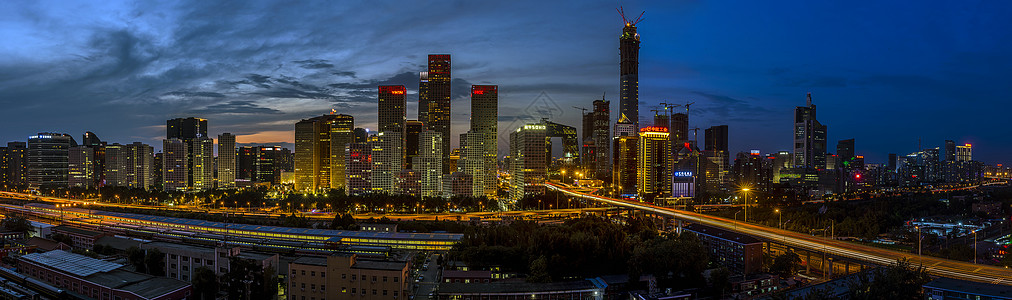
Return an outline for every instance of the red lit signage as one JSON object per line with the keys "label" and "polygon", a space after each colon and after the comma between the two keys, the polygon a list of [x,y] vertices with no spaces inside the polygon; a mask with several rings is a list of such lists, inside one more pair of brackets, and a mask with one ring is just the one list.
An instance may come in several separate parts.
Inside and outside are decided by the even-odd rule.
{"label": "red lit signage", "polygon": [[394,94],[399,94],[401,95],[405,93],[405,91],[401,90],[394,90],[389,93]]}
{"label": "red lit signage", "polygon": [[477,95],[481,95],[484,94],[484,90],[475,90],[474,89],[473,94]]}
{"label": "red lit signage", "polygon": [[664,127],[654,126],[650,126],[639,129],[642,132],[659,132],[664,133],[668,132],[668,129]]}

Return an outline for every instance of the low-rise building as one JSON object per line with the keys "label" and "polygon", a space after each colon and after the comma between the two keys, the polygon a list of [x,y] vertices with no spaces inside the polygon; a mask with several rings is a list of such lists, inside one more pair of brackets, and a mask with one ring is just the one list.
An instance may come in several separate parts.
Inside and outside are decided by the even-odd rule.
{"label": "low-rise building", "polygon": [[126,270],[123,265],[104,261],[60,250],[55,250],[43,253],[34,253],[22,256],[18,261],[18,272],[50,284],[58,288],[96,299],[110,300],[117,299],[152,299],[165,300],[186,299],[190,297],[192,290],[192,286],[185,282],[169,278],[153,276]]}
{"label": "low-rise building", "polygon": [[288,283],[289,299],[297,300],[348,299],[406,299],[408,295],[409,285],[408,286],[409,263],[405,261],[388,261],[360,259],[356,254],[335,254],[325,258],[319,257],[301,257],[289,264]]}
{"label": "low-rise building", "polygon": [[255,261],[264,268],[273,267],[277,270],[279,263],[279,256],[245,252],[241,252],[239,247],[223,247],[211,248],[163,242],[150,242],[141,245],[141,249],[148,250],[157,249],[165,255],[165,268],[167,277],[189,282],[193,279],[194,269],[201,267],[206,267],[214,271],[216,275],[222,276],[230,271],[230,258],[235,257]]}
{"label": "low-rise building", "polygon": [[758,273],[761,269],[764,244],[763,242],[751,236],[702,225],[696,224],[692,224],[682,227],[684,231],[695,233],[706,248],[711,259],[717,263],[725,267],[733,273],[746,275]]}
{"label": "low-rise building", "polygon": [[90,250],[94,247],[96,240],[107,235],[104,233],[80,228],[64,225],[52,227],[53,234],[61,234],[69,237],[72,242],[70,246],[77,248]]}
{"label": "low-rise building", "polygon": [[932,300],[978,299],[991,299],[995,300],[1008,299],[1012,299],[1012,287],[1006,285],[990,284],[941,277],[922,285],[925,299]]}

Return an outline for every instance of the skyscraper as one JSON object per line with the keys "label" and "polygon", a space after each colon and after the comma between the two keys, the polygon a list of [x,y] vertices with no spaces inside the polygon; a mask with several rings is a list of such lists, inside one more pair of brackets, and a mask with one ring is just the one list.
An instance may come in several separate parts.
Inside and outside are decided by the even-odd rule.
{"label": "skyscraper", "polygon": [[383,193],[394,194],[396,187],[396,179],[401,170],[402,164],[402,154],[403,136],[400,132],[386,131],[378,133],[369,143],[371,146],[371,191],[375,193]]}
{"label": "skyscraper", "polygon": [[638,60],[640,37],[635,26],[638,20],[634,21],[625,20],[625,25],[619,40],[620,44],[620,113],[631,119],[636,128],[639,128],[638,91]]}
{"label": "skyscraper", "polygon": [[78,145],[71,135],[60,133],[41,133],[29,137],[27,144],[27,177],[29,186],[33,188],[64,188],[68,187],[69,181],[69,149]]}
{"label": "skyscraper", "polygon": [[632,195],[637,193],[637,176],[638,136],[635,132],[635,125],[623,113],[615,125],[612,151],[613,159],[612,175],[614,192],[619,195]]}
{"label": "skyscraper", "polygon": [[337,189],[344,188],[345,170],[344,147],[354,140],[354,119],[351,115],[337,114],[330,114],[302,120],[296,123],[295,130],[295,185],[297,190],[312,191],[332,188]]}
{"label": "skyscraper", "polygon": [[[213,139],[210,139],[207,134],[208,124],[206,119],[190,117],[171,119],[166,121],[166,140],[178,139],[185,143],[186,149],[185,169],[183,172],[186,177],[187,189],[192,190],[199,191],[213,188],[213,149],[210,149],[210,161],[196,161],[199,159],[206,159],[204,151],[207,149],[194,149],[195,145],[205,146],[201,143],[207,142],[195,142],[198,140],[205,139],[211,141],[213,146]],[[171,168],[163,166],[163,170]],[[208,178],[203,178],[209,174]],[[167,160],[162,163],[168,163]]]}
{"label": "skyscraper", "polygon": [[27,142],[8,142],[7,147],[4,147],[2,153],[0,153],[3,157],[3,165],[0,165],[0,169],[4,174],[5,182],[11,186],[24,186],[28,184],[27,175]]}
{"label": "skyscraper", "polygon": [[807,94],[807,105],[803,107],[796,107],[795,112],[793,136],[794,136],[794,167],[820,169],[826,165],[827,139],[827,127],[818,122],[816,116],[816,107],[812,102],[810,93]]}
{"label": "skyscraper", "polygon": [[166,133],[166,138],[171,139],[176,138],[184,140],[193,139],[199,137],[207,137],[207,120],[205,119],[191,117],[189,118],[179,118],[167,120]]}
{"label": "skyscraper", "polygon": [[105,181],[105,163],[106,159],[105,152],[105,142],[101,141],[97,135],[89,131],[84,133],[81,145],[92,149],[94,160],[94,165],[92,169],[93,173],[91,177],[94,182],[92,186],[103,186]]}
{"label": "skyscraper", "polygon": [[712,126],[704,131],[704,153],[709,163],[703,165],[707,167],[703,174],[696,173],[697,177],[704,175],[706,184],[705,191],[710,192],[716,192],[721,190],[725,190],[729,181],[728,173],[730,165],[729,161],[728,132],[728,125],[719,125],[717,126]]}
{"label": "skyscraper", "polygon": [[944,155],[945,155],[943,160],[948,161],[956,161],[956,146],[954,141],[952,140],[945,140],[945,150]]}
{"label": "skyscraper", "polygon": [[145,189],[151,188],[153,185],[154,160],[153,149],[151,146],[138,142],[126,145],[122,145],[118,143],[106,146],[107,165],[107,185]]}
{"label": "skyscraper", "polygon": [[369,142],[355,142],[347,145],[345,149],[346,154],[344,154],[346,171],[345,173],[346,179],[346,189],[348,195],[357,195],[371,192],[371,181],[372,163],[371,146]]}
{"label": "skyscraper", "polygon": [[214,140],[205,136],[203,137],[198,137],[192,140],[190,148],[193,152],[189,153],[192,160],[191,179],[192,177],[191,186],[192,190],[197,191],[204,191],[214,188]]}
{"label": "skyscraper", "polygon": [[544,193],[548,162],[546,147],[546,129],[544,124],[527,124],[510,133],[510,180],[509,199],[517,201],[528,195]]}
{"label": "skyscraper", "polygon": [[189,154],[188,153],[189,146],[187,142],[177,138],[173,138],[163,140],[163,165],[162,169],[163,189],[166,191],[186,191],[190,184],[190,180],[187,174],[188,169],[187,164]]}
{"label": "skyscraper", "polygon": [[70,187],[93,188],[95,183],[94,179],[95,157],[93,148],[84,146],[69,147],[68,169],[69,168],[68,180]]}
{"label": "skyscraper", "polygon": [[406,88],[402,85],[393,86],[393,85],[378,86],[378,128],[380,132],[397,132],[403,134],[405,130],[406,116]]}
{"label": "skyscraper", "polygon": [[[425,92],[424,96],[420,96],[420,104],[425,106],[424,118],[420,113],[419,119],[425,124],[427,129],[443,134],[443,155],[450,153],[451,83],[451,59],[449,54],[433,54],[428,56],[428,71],[420,79],[420,92]],[[450,172],[448,158],[444,158],[443,173],[446,174]],[[421,105],[419,109],[423,109]]]}
{"label": "skyscraper", "polygon": [[596,178],[600,178],[604,177],[610,169],[610,157],[611,153],[610,148],[611,141],[610,140],[610,102],[603,99],[593,101],[593,127],[592,138],[595,144],[595,152],[592,158],[584,157],[584,159],[591,159],[594,163],[594,168],[593,172]]}
{"label": "skyscraper", "polygon": [[960,162],[967,162],[972,161],[972,146],[973,145],[969,144],[962,145],[956,146],[955,157],[955,161]]}
{"label": "skyscraper", "polygon": [[224,133],[218,136],[218,188],[231,188],[235,187],[235,182],[237,170],[236,149],[236,136],[230,133]]}
{"label": "skyscraper", "polygon": [[645,127],[640,130],[640,137],[638,142],[637,171],[637,183],[638,193],[641,198],[651,199],[657,197],[664,197],[670,194],[671,165],[669,163],[670,147],[668,129],[661,127]]}
{"label": "skyscraper", "polygon": [[425,130],[420,134],[418,147],[419,151],[417,159],[413,163],[417,170],[421,171],[421,196],[426,197],[431,197],[442,196],[442,168],[443,170],[442,135],[438,132],[429,130]]}
{"label": "skyscraper", "polygon": [[496,196],[497,182],[495,181],[496,177],[497,166],[495,158],[497,154],[497,146],[496,141],[498,117],[498,85],[473,85],[471,91],[471,130],[468,135],[464,151],[467,169],[464,171],[472,176],[475,190],[474,197],[483,195],[492,198]]}
{"label": "skyscraper", "polygon": [[409,169],[420,170],[415,167],[415,161],[419,155],[420,143],[420,135],[425,130],[423,122],[416,120],[407,120],[405,127],[405,146],[404,150],[406,159],[404,168]]}
{"label": "skyscraper", "polygon": [[[847,169],[851,167],[856,157],[855,152],[855,139],[847,139],[845,140],[839,140],[837,146],[837,167]],[[937,162],[937,155],[935,159]]]}

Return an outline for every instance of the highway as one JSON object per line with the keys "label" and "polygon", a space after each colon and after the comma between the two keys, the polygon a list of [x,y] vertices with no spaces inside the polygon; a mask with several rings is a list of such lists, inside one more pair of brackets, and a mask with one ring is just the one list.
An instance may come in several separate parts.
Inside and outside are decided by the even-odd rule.
{"label": "highway", "polygon": [[[574,216],[584,214],[603,214],[608,212],[609,208],[595,207],[587,208],[531,210],[527,211],[481,212],[410,213],[356,213],[352,216],[357,220],[379,219],[385,217],[394,221],[468,221],[474,218],[481,220],[500,220],[508,218],[530,220],[549,219]],[[162,206],[99,202],[94,199],[70,199],[0,191],[0,198],[7,198],[24,200],[37,199],[48,202],[60,204],[83,205],[91,205],[99,207],[112,207],[168,211],[191,212],[197,211],[212,214],[239,214],[269,218],[276,218],[290,215],[293,213],[276,212],[258,209],[217,209],[182,205],[174,206]],[[332,221],[336,213],[330,212],[320,212],[300,211],[296,213],[306,218],[321,221]]]}
{"label": "highway", "polygon": [[1005,268],[950,260],[884,249],[810,235],[753,224],[747,224],[728,219],[676,209],[661,207],[646,203],[623,200],[599,196],[579,191],[573,188],[548,181],[546,187],[573,196],[617,206],[630,208],[673,217],[679,219],[750,235],[770,241],[778,241],[789,246],[817,251],[821,250],[839,256],[882,265],[889,265],[900,259],[905,259],[914,264],[922,265],[933,275],[994,284],[1012,285],[1012,270]]}

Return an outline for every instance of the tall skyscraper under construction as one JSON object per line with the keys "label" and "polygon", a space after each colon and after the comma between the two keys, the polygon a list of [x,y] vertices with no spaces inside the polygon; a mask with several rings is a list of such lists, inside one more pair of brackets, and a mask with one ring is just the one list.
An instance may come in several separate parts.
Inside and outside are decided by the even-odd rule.
{"label": "tall skyscraper under construction", "polygon": [[622,15],[624,26],[619,40],[620,44],[620,113],[623,114],[632,121],[636,128],[639,128],[638,89],[638,60],[640,37],[637,31],[636,25],[643,16],[633,20],[625,18],[624,11],[620,10],[620,14]]}

